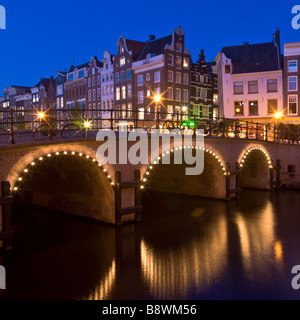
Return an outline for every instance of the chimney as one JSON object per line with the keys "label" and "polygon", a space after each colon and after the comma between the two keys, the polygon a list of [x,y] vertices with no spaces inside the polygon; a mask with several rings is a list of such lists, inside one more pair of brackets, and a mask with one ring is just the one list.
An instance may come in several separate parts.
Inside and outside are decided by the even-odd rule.
{"label": "chimney", "polygon": [[204,49],[201,49],[201,55],[204,55]]}
{"label": "chimney", "polygon": [[149,35],[149,41],[155,40],[155,35]]}

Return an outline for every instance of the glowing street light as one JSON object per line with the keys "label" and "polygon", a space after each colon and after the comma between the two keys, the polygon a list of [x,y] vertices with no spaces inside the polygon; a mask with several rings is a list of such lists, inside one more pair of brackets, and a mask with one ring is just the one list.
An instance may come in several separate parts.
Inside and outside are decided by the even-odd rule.
{"label": "glowing street light", "polygon": [[276,114],[275,112],[275,118],[278,120],[282,118],[282,113],[281,112],[277,112]]}
{"label": "glowing street light", "polygon": [[161,96],[159,95],[155,95],[154,99],[156,103],[162,102],[161,101]]}
{"label": "glowing street light", "polygon": [[187,107],[185,106],[183,106],[182,109],[183,112],[186,112],[187,111]]}
{"label": "glowing street light", "polygon": [[40,112],[39,111],[38,116],[40,119],[44,119],[45,117],[45,113],[44,112]]}
{"label": "glowing street light", "polygon": [[91,127],[91,123],[89,121],[85,121],[84,123],[84,127],[87,129]]}

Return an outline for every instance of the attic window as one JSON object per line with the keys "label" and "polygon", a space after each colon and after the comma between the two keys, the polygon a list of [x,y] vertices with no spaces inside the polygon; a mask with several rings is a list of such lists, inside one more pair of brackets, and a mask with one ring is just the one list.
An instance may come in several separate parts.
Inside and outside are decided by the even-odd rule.
{"label": "attic window", "polygon": [[230,64],[226,64],[225,67],[225,73],[229,74],[230,72],[231,74],[231,68]]}
{"label": "attic window", "polygon": [[122,54],[124,51],[124,46],[121,46],[120,50]]}

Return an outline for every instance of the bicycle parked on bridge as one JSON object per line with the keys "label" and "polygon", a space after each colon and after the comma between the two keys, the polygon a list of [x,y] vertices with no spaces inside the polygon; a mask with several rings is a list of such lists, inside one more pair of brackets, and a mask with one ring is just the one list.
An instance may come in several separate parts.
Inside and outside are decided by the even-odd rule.
{"label": "bicycle parked on bridge", "polygon": [[60,134],[63,138],[72,138],[77,136],[81,133],[81,129],[80,128],[77,124],[68,122],[70,119],[68,118],[59,126],[55,128],[55,118],[50,116],[47,116],[47,120],[42,119],[43,123],[33,131],[33,139],[36,141],[46,140],[48,138],[52,138]]}

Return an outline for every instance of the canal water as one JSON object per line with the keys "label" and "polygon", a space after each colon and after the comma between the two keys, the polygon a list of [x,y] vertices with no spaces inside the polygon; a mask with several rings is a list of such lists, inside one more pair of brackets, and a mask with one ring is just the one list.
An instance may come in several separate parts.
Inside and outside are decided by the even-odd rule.
{"label": "canal water", "polygon": [[291,285],[292,277],[291,270],[294,265],[300,265],[300,193],[295,191],[273,193],[262,191],[244,190],[239,201],[227,202],[170,194],[146,193],[143,199],[144,209],[142,222],[138,225],[131,224],[118,229],[110,226],[38,209],[15,206],[14,211],[15,248],[12,255],[5,258],[4,262],[7,272],[7,290],[1,295],[2,299],[169,299],[300,299],[300,291],[295,291]]}

